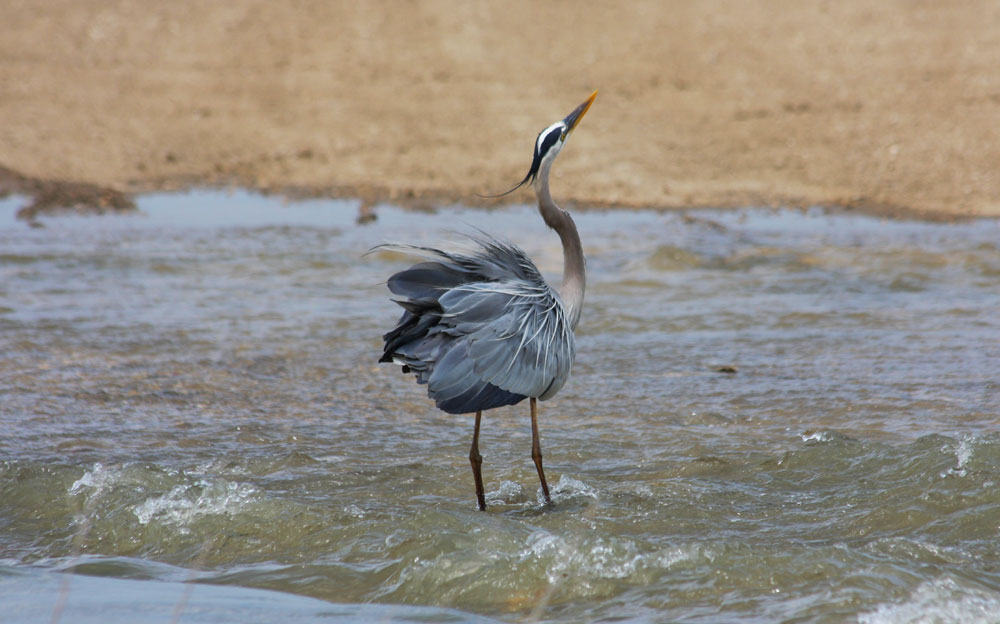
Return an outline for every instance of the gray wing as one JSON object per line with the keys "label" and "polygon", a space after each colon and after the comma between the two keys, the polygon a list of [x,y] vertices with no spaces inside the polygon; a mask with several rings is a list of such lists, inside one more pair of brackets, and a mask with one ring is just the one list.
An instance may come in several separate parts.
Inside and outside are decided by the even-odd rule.
{"label": "gray wing", "polygon": [[574,337],[559,295],[547,285],[527,255],[512,245],[489,239],[474,238],[483,250],[471,255],[459,255],[426,248],[404,248],[433,257],[438,261],[421,263],[394,275],[387,284],[405,310],[395,329],[385,335],[385,351],[380,361],[396,361],[404,366],[404,372],[415,372],[419,383],[428,383],[428,393],[445,412],[464,413],[515,403],[528,396],[546,399],[556,394],[568,378],[575,355]]}
{"label": "gray wing", "polygon": [[[466,284],[450,290],[439,299],[443,312],[442,323],[453,328],[467,345],[467,354],[472,363],[472,372],[479,378],[503,390],[544,400],[556,394],[568,378],[575,355],[575,341],[560,299],[548,285],[530,285],[520,282],[503,282]],[[436,380],[443,385],[452,377],[446,367],[439,367],[429,380],[430,390],[434,392]]]}

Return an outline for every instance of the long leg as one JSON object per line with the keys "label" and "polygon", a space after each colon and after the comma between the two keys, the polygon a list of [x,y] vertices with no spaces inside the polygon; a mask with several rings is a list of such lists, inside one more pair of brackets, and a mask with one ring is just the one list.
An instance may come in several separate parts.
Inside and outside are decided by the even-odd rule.
{"label": "long leg", "polygon": [[478,444],[482,411],[477,411],[476,415],[473,438],[469,457],[473,472],[475,483],[478,506],[480,511],[485,511],[486,507],[483,482],[481,473],[482,457],[479,451]]}
{"label": "long leg", "polygon": [[539,476],[544,497],[546,504],[551,504],[551,500],[546,480],[543,469],[542,458],[537,422],[537,411],[536,398],[531,397],[530,400],[532,438],[532,458],[536,467]]}

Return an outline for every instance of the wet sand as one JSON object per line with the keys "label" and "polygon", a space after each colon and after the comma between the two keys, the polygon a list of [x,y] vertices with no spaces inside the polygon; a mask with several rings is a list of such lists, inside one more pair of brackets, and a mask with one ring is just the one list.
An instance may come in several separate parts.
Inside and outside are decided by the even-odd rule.
{"label": "wet sand", "polygon": [[785,2],[514,3],[470,4],[439,1],[366,3],[303,1],[293,6],[249,0],[224,3],[75,0],[6,2],[0,22],[0,163],[0,191],[30,194],[68,182],[116,207],[121,193],[194,186],[236,185],[269,191],[398,201],[478,201],[475,194],[501,191],[524,176],[535,134],[599,88],[602,92],[554,171],[556,196],[582,205],[641,206],[839,205],[902,216],[1000,215],[1000,4],[993,2]]}

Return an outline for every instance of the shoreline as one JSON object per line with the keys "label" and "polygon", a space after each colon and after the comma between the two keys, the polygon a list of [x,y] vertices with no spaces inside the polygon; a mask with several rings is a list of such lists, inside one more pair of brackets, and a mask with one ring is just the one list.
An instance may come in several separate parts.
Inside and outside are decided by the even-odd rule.
{"label": "shoreline", "polygon": [[[455,204],[486,210],[500,208],[516,200],[520,203],[534,204],[534,196],[527,190],[500,200],[454,191],[441,191],[352,186],[329,187],[287,186],[254,187],[236,180],[202,179],[190,176],[182,180],[163,180],[130,185],[128,193],[112,187],[82,182],[31,177],[0,165],[0,199],[13,195],[25,196],[28,201],[17,209],[16,218],[34,225],[38,218],[70,214],[81,215],[125,214],[138,211],[135,198],[152,193],[181,193],[198,190],[217,190],[240,189],[259,194],[281,196],[290,201],[302,201],[318,199],[358,199],[361,203],[358,219],[361,224],[377,219],[373,206],[380,203],[391,203],[404,208],[424,211]],[[745,195],[742,201],[737,196],[731,203],[680,205],[667,205],[652,203],[612,203],[600,200],[570,199],[559,201],[562,206],[570,210],[642,210],[665,211],[739,210],[749,208],[763,208],[801,210],[816,208],[829,211],[859,214],[880,218],[944,223],[959,222],[977,218],[996,218],[1000,215],[987,215],[918,210],[899,205],[861,201],[846,203],[817,203],[798,198],[773,198]]]}

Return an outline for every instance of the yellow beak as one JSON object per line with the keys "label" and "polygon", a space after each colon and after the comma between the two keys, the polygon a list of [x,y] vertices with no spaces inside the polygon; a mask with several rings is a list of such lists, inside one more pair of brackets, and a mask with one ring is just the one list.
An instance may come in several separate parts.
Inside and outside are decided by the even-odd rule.
{"label": "yellow beak", "polygon": [[566,124],[568,129],[567,132],[571,132],[583,117],[589,109],[596,97],[598,92],[596,89],[586,101],[585,101],[564,119],[564,123]]}

